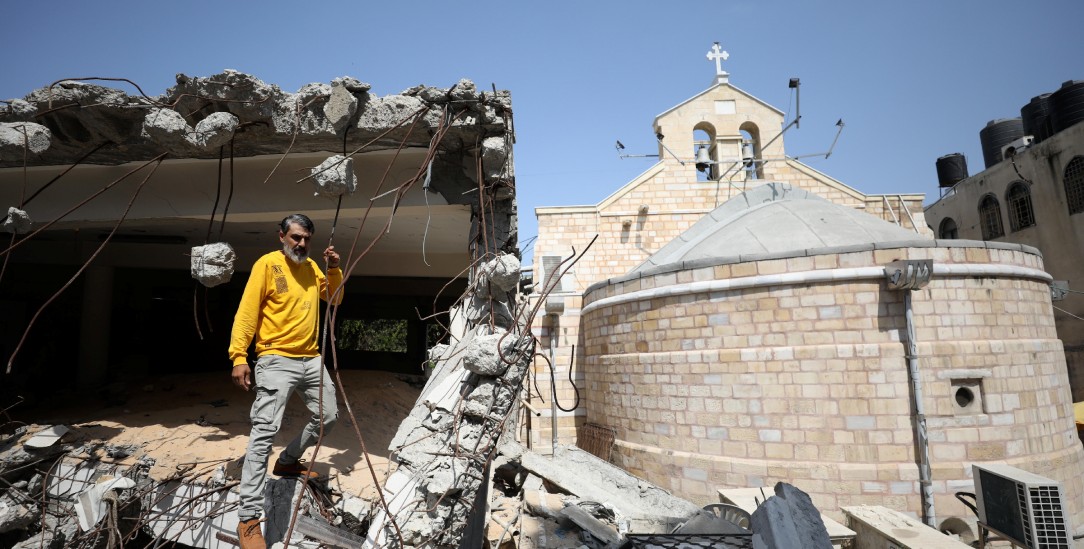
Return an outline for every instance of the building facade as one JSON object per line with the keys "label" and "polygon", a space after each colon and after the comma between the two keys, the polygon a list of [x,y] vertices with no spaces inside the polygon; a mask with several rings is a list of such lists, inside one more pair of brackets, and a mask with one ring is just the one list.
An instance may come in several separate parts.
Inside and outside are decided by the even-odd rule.
{"label": "building facade", "polygon": [[1019,243],[1034,247],[1042,252],[1046,271],[1070,291],[1055,292],[1054,313],[1058,336],[1063,342],[1074,402],[1084,401],[1084,124],[1076,123],[1025,149],[1016,151],[1014,156],[994,163],[981,172],[957,182],[945,195],[925,209],[925,218],[939,239],[967,239]]}

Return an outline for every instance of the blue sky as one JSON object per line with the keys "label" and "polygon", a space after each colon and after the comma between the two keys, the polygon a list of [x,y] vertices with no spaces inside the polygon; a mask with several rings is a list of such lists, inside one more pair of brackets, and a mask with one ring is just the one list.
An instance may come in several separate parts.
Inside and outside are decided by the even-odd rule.
{"label": "blue sky", "polygon": [[788,155],[822,152],[831,144],[837,118],[847,124],[831,159],[806,159],[812,166],[866,193],[926,193],[928,202],[937,195],[935,158],[948,153],[965,153],[972,174],[983,168],[978,133],[988,120],[1016,116],[1032,96],[1056,90],[1064,80],[1084,79],[1084,3],[1079,0],[913,0],[905,2],[804,0],[601,1],[495,2],[246,2],[197,0],[181,3],[56,1],[47,3],[7,2],[0,23],[0,51],[4,51],[0,99],[20,97],[57,79],[90,76],[130,78],[154,95],[173,85],[175,73],[204,76],[229,68],[248,72],[289,92],[306,83],[349,75],[371,84],[378,95],[396,93],[419,83],[447,87],[466,76],[480,87],[512,90],[517,138],[515,153],[522,242],[536,234],[534,207],[596,203],[651,165],[651,159],[619,159],[613,143],[620,138],[629,154],[657,152],[650,125],[655,115],[709,87],[715,66],[704,56],[716,40],[731,54],[725,65],[733,84],[783,110],[793,112],[787,80],[801,77],[802,127],[786,134]]}

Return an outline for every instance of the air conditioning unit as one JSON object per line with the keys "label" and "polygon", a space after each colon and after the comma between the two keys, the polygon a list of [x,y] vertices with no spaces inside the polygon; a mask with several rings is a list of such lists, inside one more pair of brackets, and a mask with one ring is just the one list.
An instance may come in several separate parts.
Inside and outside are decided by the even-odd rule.
{"label": "air conditioning unit", "polygon": [[1030,147],[1034,140],[1033,136],[1023,136],[1006,145],[1002,146],[1001,151],[1001,159],[1005,160],[1010,158]]}
{"label": "air conditioning unit", "polygon": [[1031,549],[1073,549],[1073,531],[1068,522],[1061,486],[1058,482],[1008,465],[998,464],[972,464],[979,520],[991,529],[1016,544]]}

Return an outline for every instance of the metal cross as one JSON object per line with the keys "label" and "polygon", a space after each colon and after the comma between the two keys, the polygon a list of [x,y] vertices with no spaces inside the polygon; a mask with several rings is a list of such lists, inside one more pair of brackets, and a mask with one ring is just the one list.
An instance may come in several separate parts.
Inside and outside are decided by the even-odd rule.
{"label": "metal cross", "polygon": [[716,72],[717,76],[724,76],[728,74],[723,70],[721,62],[728,59],[729,55],[725,50],[721,50],[720,46],[718,42],[714,42],[712,49],[708,52],[707,57],[708,60],[714,60],[716,65]]}

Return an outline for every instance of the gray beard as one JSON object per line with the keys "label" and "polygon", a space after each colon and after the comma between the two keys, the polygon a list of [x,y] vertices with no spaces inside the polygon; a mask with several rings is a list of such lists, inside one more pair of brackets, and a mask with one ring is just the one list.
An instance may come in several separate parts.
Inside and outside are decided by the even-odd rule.
{"label": "gray beard", "polygon": [[301,264],[307,260],[307,252],[299,252],[294,249],[290,247],[288,243],[283,243],[283,252],[286,257],[290,260],[296,264]]}

